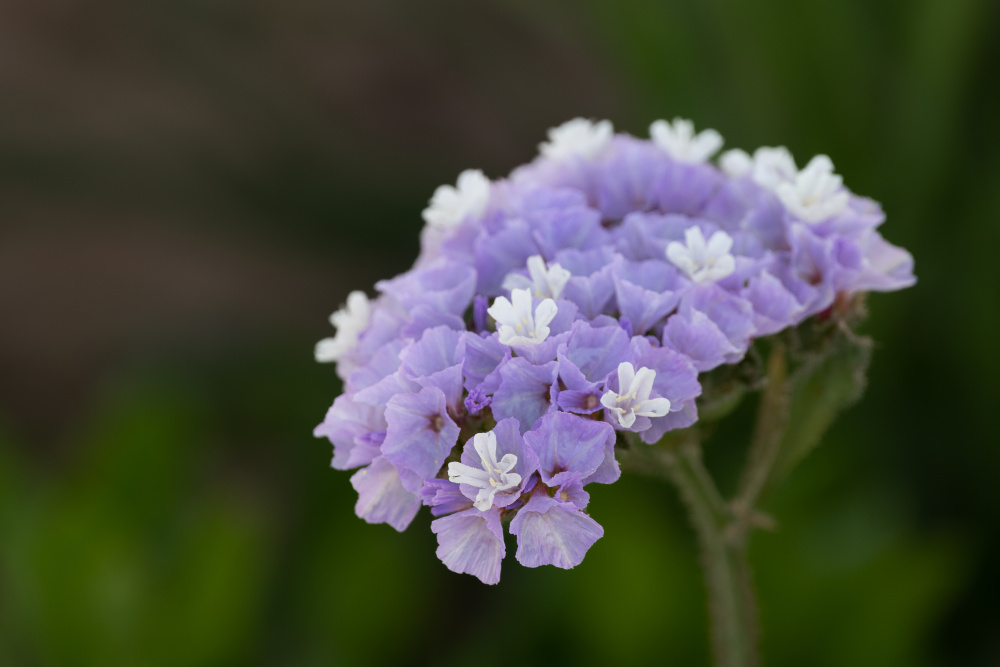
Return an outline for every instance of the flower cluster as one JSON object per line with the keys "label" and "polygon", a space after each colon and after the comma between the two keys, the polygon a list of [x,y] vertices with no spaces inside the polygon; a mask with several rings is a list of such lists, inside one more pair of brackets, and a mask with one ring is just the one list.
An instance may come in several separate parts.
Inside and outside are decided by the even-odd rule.
{"label": "flower cluster", "polygon": [[885,218],[877,203],[848,192],[827,156],[816,156],[801,171],[785,148],[761,148],[751,155],[737,149],[721,154],[717,167],[709,161],[723,142],[714,130],[696,134],[690,121],[655,122],[648,141],[614,132],[610,123],[576,119],[550,131],[537,160],[492,183],[479,170],[462,172],[455,187],[439,187],[426,211],[421,253],[412,270],[376,285],[377,299],[353,292],[345,308],[331,316],[338,335],[318,344],[317,360],[336,361],[345,388],[314,433],[333,441],[333,468],[360,468],[350,480],[358,494],[357,515],[404,530],[422,505],[430,506],[440,559],[450,569],[496,584],[505,552],[503,525],[517,538],[517,561],[526,566],[575,567],[604,531],[587,513],[589,483],[612,483],[621,476],[614,450],[620,431],[650,444],[697,421],[698,374],[743,359],[753,339],[773,334],[831,308],[837,299],[859,291],[888,291],[914,284],[912,256],[885,241],[877,229]]}

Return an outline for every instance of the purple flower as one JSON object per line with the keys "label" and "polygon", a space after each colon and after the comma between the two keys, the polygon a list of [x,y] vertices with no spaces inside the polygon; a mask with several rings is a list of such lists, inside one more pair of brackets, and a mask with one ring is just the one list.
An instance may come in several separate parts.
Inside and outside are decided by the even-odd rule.
{"label": "purple flower", "polygon": [[386,435],[381,451],[386,460],[393,464],[399,472],[403,486],[414,493],[418,492],[424,480],[436,476],[457,440],[460,430],[447,412],[446,397],[438,387],[427,387],[414,394],[397,394],[387,402],[385,416],[387,424]]}
{"label": "purple flower", "polygon": [[592,420],[568,413],[558,412],[544,416],[536,427],[524,434],[524,439],[538,457],[538,468],[542,483],[550,487],[558,487],[574,480],[584,484],[594,481],[607,484],[617,479],[621,472],[613,456],[613,449],[616,438],[614,431],[607,423]]}
{"label": "purple flower", "polygon": [[435,554],[452,572],[472,574],[488,585],[499,583],[501,562],[506,553],[498,510],[494,508],[485,512],[475,509],[470,509],[435,520],[431,524],[431,529],[437,536],[439,546]]}
{"label": "purple flower", "polygon": [[510,532],[518,538],[517,561],[527,567],[537,567],[543,565],[552,565],[565,569],[573,568],[581,563],[590,547],[604,535],[604,530],[597,522],[581,511],[571,502],[561,502],[542,493],[532,495],[528,503],[521,509],[510,524]]}
{"label": "purple flower", "polygon": [[459,484],[444,479],[434,478],[425,481],[420,491],[419,495],[423,504],[430,507],[433,517],[441,516],[468,509],[472,507],[472,501],[462,493]]}
{"label": "purple flower", "polygon": [[649,140],[614,133],[610,122],[575,119],[551,131],[536,160],[493,182],[471,169],[436,191],[425,213],[420,255],[410,271],[376,284],[376,299],[356,291],[333,317],[337,335],[317,347],[318,359],[335,362],[345,388],[314,433],[332,441],[334,469],[362,468],[350,479],[359,496],[356,512],[365,520],[405,529],[422,503],[430,508],[440,558],[448,568],[496,584],[505,552],[501,525],[506,522],[518,541],[517,558],[525,566],[575,567],[604,530],[583,511],[591,503],[586,484],[615,482],[621,474],[615,455],[616,431],[631,431],[644,443],[655,444],[669,431],[689,427],[698,420],[699,373],[741,361],[756,338],[772,335],[825,311],[856,292],[897,290],[914,284],[912,255],[885,240],[879,230],[886,217],[878,204],[849,192],[827,156],[817,156],[800,169],[787,149],[730,150],[711,163],[723,140],[711,129],[695,134],[693,123],[680,119],[652,123]]}
{"label": "purple flower", "polygon": [[339,469],[349,469],[369,464],[379,453],[378,446],[371,446],[371,440],[365,437],[375,433],[384,433],[386,425],[382,409],[354,401],[349,395],[342,395],[337,398],[329,410],[323,423],[315,428],[314,435],[318,437],[328,437],[334,446],[333,467]]}
{"label": "purple flower", "polygon": [[558,389],[557,384],[558,365],[554,361],[538,366],[533,365],[524,359],[517,357],[500,366],[500,384],[493,397],[492,410],[496,419],[515,418],[519,424],[521,432],[528,430],[545,414],[555,409],[554,400]]}
{"label": "purple flower", "polygon": [[383,457],[378,457],[367,467],[361,469],[351,477],[351,483],[360,496],[354,509],[358,516],[370,523],[387,523],[398,531],[403,531],[413,519],[421,503],[417,495],[404,487],[400,477],[393,465]]}
{"label": "purple flower", "polygon": [[401,364],[406,374],[422,387],[437,387],[445,394],[447,405],[452,412],[456,412],[462,403],[463,383],[462,369],[464,345],[459,345],[463,338],[463,334],[443,326],[425,330],[418,341],[410,345],[400,353]]}

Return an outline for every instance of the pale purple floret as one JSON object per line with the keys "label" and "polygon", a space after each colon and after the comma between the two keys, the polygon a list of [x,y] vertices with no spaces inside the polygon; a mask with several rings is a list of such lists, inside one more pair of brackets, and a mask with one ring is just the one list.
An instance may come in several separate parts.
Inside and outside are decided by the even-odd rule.
{"label": "pale purple floret", "polygon": [[597,522],[582,512],[571,502],[561,502],[542,493],[533,496],[514,518],[508,530],[518,538],[517,561],[527,567],[537,567],[543,565],[552,565],[565,569],[573,568],[581,563],[590,547],[604,535],[604,530]]}
{"label": "pale purple floret", "polygon": [[697,419],[697,410],[695,399],[701,395],[702,389],[697,377],[698,373],[692,360],[686,356],[670,348],[653,346],[649,339],[637,336],[632,339],[630,346],[634,366],[648,368],[656,372],[653,384],[653,395],[663,397],[670,401],[670,412],[662,417],[640,418],[649,420],[649,427],[641,433],[642,440],[647,443],[655,443],[668,431],[686,427],[694,424]]}
{"label": "pale purple floret", "polygon": [[431,508],[432,515],[436,517],[445,515],[471,508],[474,502],[463,494],[459,484],[445,479],[434,478],[425,481],[420,491],[419,496],[423,504]]}
{"label": "pale purple floret", "polygon": [[818,156],[800,171],[784,148],[722,155],[718,168],[708,160],[722,139],[710,131],[711,146],[683,133],[684,121],[653,123],[653,141],[613,134],[610,123],[578,119],[552,132],[537,160],[492,183],[480,172],[465,172],[455,187],[443,187],[427,209],[420,254],[412,270],[377,284],[378,297],[331,317],[338,336],[320,350],[323,360],[334,361],[345,388],[314,433],[333,442],[333,468],[358,470],[350,480],[358,493],[356,513],[367,521],[405,529],[422,503],[431,509],[440,558],[448,568],[496,584],[505,551],[501,526],[507,521],[518,542],[517,559],[526,566],[576,567],[604,530],[583,511],[591,501],[585,484],[616,482],[621,472],[615,457],[616,431],[630,431],[645,443],[655,444],[669,431],[690,426],[698,420],[699,374],[743,359],[755,339],[772,335],[843,303],[856,291],[894,291],[914,284],[912,255],[886,241],[877,230],[886,218],[878,204],[848,192],[826,156]]}
{"label": "pale purple floret", "polygon": [[457,441],[459,429],[447,412],[446,397],[438,387],[427,387],[414,394],[398,394],[389,400],[386,407],[385,418],[388,425],[382,452],[387,461],[393,464],[399,472],[403,486],[414,493],[418,492],[424,480],[435,477]]}
{"label": "pale purple floret", "polygon": [[484,512],[473,508],[435,520],[431,524],[431,529],[437,536],[439,546],[435,554],[452,572],[472,574],[488,585],[499,583],[501,562],[506,553],[498,509],[494,508]]}
{"label": "pale purple floret", "polygon": [[368,466],[356,472],[351,478],[352,485],[359,495],[355,508],[356,514],[369,523],[387,523],[398,531],[403,531],[413,519],[421,504],[420,499],[417,494],[405,488],[395,467],[383,457],[378,457]]}
{"label": "pale purple floret", "polygon": [[602,394],[603,378],[601,382],[591,382],[583,372],[571,361],[561,353],[558,360],[558,375],[561,388],[558,393],[556,403],[562,411],[580,414],[592,414],[602,409],[600,398]]}
{"label": "pale purple floret", "polygon": [[555,412],[542,418],[535,428],[525,433],[524,439],[537,456],[539,473],[543,484],[550,487],[558,487],[571,481],[577,481],[583,484],[592,482],[611,483],[620,476],[620,470],[613,457],[613,449],[616,438],[614,431],[608,424],[562,412]]}
{"label": "pale purple floret", "polygon": [[343,470],[349,469],[369,464],[379,453],[379,446],[372,446],[369,436],[374,433],[384,433],[386,425],[382,409],[354,401],[350,396],[345,394],[338,397],[328,411],[324,422],[314,429],[314,436],[319,437],[327,437],[334,446],[334,453],[332,467]]}
{"label": "pale purple floret", "polygon": [[601,383],[616,369],[618,364],[628,353],[629,337],[623,329],[617,326],[594,327],[583,321],[578,321],[574,325],[568,338],[560,349],[561,355],[574,364],[589,382]]}
{"label": "pale purple floret", "polygon": [[499,385],[500,379],[499,368],[501,364],[511,358],[511,349],[507,346],[501,344],[496,333],[485,337],[469,332],[465,332],[463,341],[464,347],[462,351],[463,359],[463,374],[465,378],[465,386],[470,392],[479,387],[485,394],[492,394]]}
{"label": "pale purple floret", "polygon": [[500,384],[493,397],[492,410],[494,415],[498,420],[510,417],[517,420],[522,432],[531,428],[537,420],[547,413],[555,409],[554,399],[558,390],[557,384],[558,364],[554,361],[538,366],[533,365],[522,358],[516,357],[500,366]]}
{"label": "pale purple floret", "polygon": [[400,354],[401,365],[405,373],[421,387],[438,387],[445,395],[448,407],[455,413],[462,401],[463,385],[462,366],[464,359],[463,333],[443,326],[424,330],[420,339],[403,349]]}
{"label": "pale purple floret", "polygon": [[681,287],[677,270],[661,261],[649,260],[640,262],[626,262],[622,264],[614,282],[617,301],[621,315],[629,320],[634,332],[642,334],[649,331],[675,309],[680,300],[681,293],[677,290]]}

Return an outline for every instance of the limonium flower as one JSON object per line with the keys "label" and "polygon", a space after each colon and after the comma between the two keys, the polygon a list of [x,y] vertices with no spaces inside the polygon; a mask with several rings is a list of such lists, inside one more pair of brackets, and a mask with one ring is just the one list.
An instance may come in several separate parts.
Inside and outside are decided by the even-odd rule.
{"label": "limonium flower", "polygon": [[358,494],[356,513],[366,521],[405,530],[421,507],[429,507],[440,560],[451,570],[497,584],[505,556],[504,529],[517,538],[516,560],[524,566],[576,567],[605,532],[589,514],[589,484],[611,484],[621,476],[615,449],[625,440],[651,444],[698,421],[699,374],[742,360],[754,340],[795,326],[859,291],[893,291],[914,284],[912,256],[884,239],[879,230],[885,218],[878,204],[849,192],[827,156],[816,156],[800,171],[787,148],[732,149],[711,161],[724,142],[713,129],[696,133],[690,120],[654,121],[649,140],[615,133],[610,122],[577,118],[551,130],[535,160],[494,181],[471,169],[435,192],[425,212],[420,254],[411,270],[377,284],[374,300],[354,291],[331,319],[337,334],[316,346],[317,360],[335,361],[344,389],[314,433],[332,442],[334,469],[358,469],[350,480]]}

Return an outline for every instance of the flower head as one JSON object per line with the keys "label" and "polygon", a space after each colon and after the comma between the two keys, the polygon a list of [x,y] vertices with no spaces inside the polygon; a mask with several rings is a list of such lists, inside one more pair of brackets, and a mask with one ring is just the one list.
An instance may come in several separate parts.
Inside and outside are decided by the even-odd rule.
{"label": "flower head", "polygon": [[630,431],[629,443],[658,443],[668,431],[690,427],[699,420],[700,374],[744,359],[754,340],[793,327],[859,291],[900,289],[914,283],[912,255],[886,241],[877,229],[885,218],[877,204],[849,194],[827,157],[817,156],[800,172],[786,148],[726,151],[715,164],[708,161],[722,146],[721,136],[682,119],[652,123],[649,140],[614,134],[611,122],[577,118],[551,130],[538,158],[494,185],[479,171],[463,171],[455,184],[438,188],[424,214],[420,257],[408,272],[376,284],[377,303],[356,291],[331,318],[337,335],[317,345],[317,360],[335,361],[345,387],[314,434],[332,441],[334,469],[358,469],[350,480],[359,497],[354,511],[364,520],[405,529],[422,504],[430,507],[439,560],[449,569],[497,584],[505,552],[504,527],[517,539],[516,559],[524,566],[576,567],[605,531],[588,513],[591,483],[613,484],[622,474],[615,453],[621,430]]}

